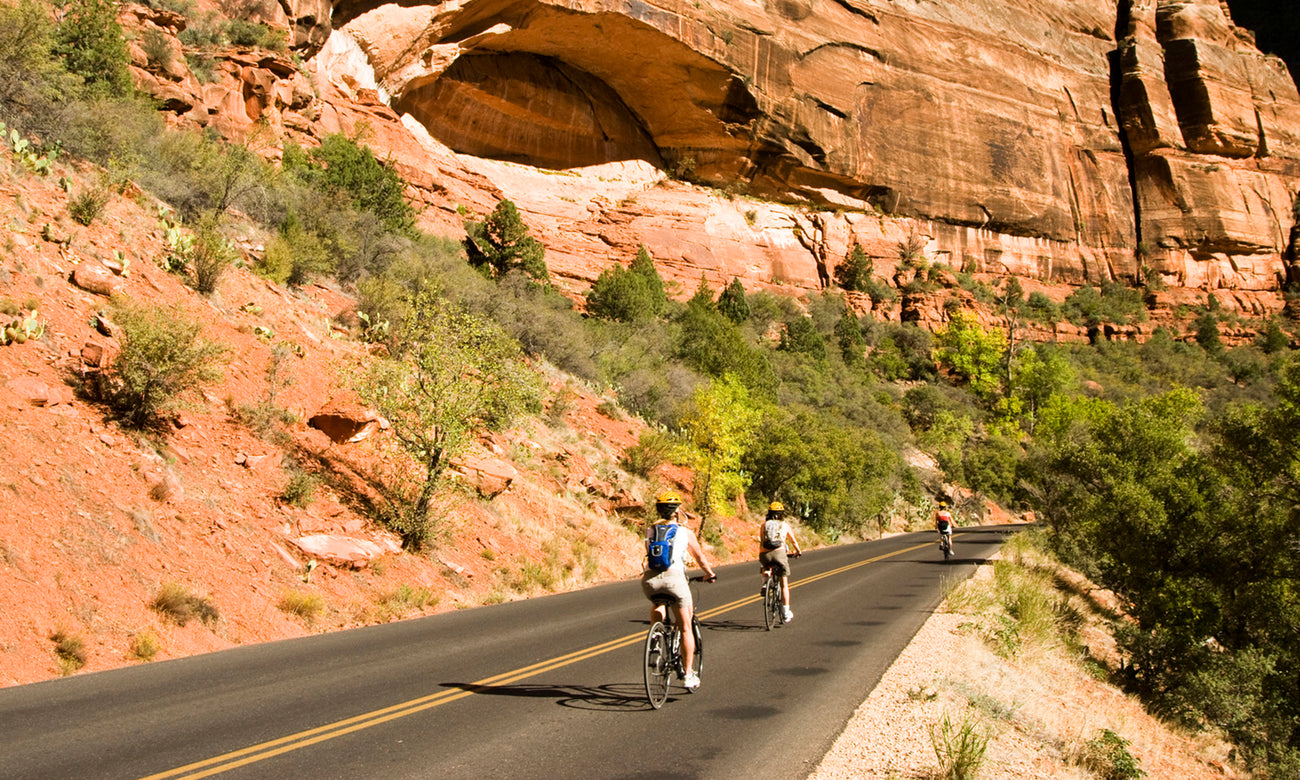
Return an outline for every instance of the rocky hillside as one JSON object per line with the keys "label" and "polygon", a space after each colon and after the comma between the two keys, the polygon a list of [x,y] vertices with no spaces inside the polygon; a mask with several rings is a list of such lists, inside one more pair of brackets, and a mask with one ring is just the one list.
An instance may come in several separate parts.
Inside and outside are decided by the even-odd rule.
{"label": "rocky hillside", "polygon": [[[370,521],[379,424],[349,400],[344,374],[366,347],[342,324],[353,303],[333,286],[311,285],[292,292],[236,267],[224,274],[217,294],[205,298],[158,263],[169,254],[168,227],[152,197],[138,190],[112,197],[88,226],[70,218],[70,203],[98,181],[99,171],[56,161],[44,176],[32,171],[35,161],[6,145],[0,155],[0,219],[8,227],[0,267],[0,307],[22,336],[0,346],[0,458],[13,465],[0,480],[5,499],[0,532],[0,686],[32,682],[83,669],[95,670],[493,602],[631,576],[640,569],[643,499],[664,485],[689,489],[689,474],[666,466],[651,481],[626,474],[617,463],[644,427],[609,400],[552,371],[544,415],[515,430],[483,439],[455,465],[454,489],[439,499],[440,536],[431,555],[400,553],[398,539]],[[93,394],[99,372],[120,347],[122,333],[112,314],[121,299],[151,305],[202,325],[202,336],[226,348],[221,379],[192,389],[191,404],[165,432],[133,433],[113,422]],[[739,520],[723,526],[716,554],[724,559],[753,545]]]}

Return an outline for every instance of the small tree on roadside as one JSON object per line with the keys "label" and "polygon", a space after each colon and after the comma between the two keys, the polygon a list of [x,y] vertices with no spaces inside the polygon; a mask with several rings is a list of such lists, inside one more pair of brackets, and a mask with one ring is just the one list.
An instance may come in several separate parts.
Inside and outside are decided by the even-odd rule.
{"label": "small tree on roadside", "polygon": [[397,445],[418,464],[416,483],[408,494],[401,485],[392,485],[387,523],[414,550],[430,544],[436,526],[430,516],[431,505],[450,459],[465,451],[477,430],[503,428],[534,404],[541,393],[538,379],[525,362],[519,345],[490,322],[454,308],[449,302],[421,292],[412,299],[398,341],[408,346],[400,357],[375,359],[353,384],[360,397],[388,420]]}
{"label": "small tree on roadside", "polygon": [[752,400],[744,384],[733,376],[729,375],[696,388],[681,419],[681,427],[685,444],[682,450],[683,460],[694,470],[696,505],[706,523],[709,518],[724,510],[728,499],[741,493],[747,486],[748,478],[742,466],[742,459],[755,430],[762,418],[762,412]]}

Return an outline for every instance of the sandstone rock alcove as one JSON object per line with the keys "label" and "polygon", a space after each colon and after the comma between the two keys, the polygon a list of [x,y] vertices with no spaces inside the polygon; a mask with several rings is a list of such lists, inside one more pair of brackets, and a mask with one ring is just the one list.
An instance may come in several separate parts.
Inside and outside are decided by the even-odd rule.
{"label": "sandstone rock alcove", "polygon": [[394,107],[420,121],[436,138],[458,152],[556,169],[562,169],[629,160],[643,160],[662,167],[659,151],[646,128],[615,91],[598,78],[552,58],[524,53],[506,53],[460,56],[436,81],[403,94]]}

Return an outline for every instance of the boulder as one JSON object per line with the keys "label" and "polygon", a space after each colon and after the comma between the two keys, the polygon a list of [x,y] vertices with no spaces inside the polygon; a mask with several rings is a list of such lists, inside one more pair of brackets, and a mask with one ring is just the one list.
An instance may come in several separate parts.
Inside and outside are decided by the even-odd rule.
{"label": "boulder", "polygon": [[519,474],[513,465],[501,459],[489,456],[465,455],[458,459],[451,465],[450,470],[472,485],[482,497],[489,499],[494,498],[507,490]]}
{"label": "boulder", "polygon": [[7,385],[12,393],[24,401],[36,407],[50,407],[62,404],[71,404],[74,399],[74,395],[70,388],[60,385],[51,385],[37,378],[24,376],[9,380]]}
{"label": "boulder", "polygon": [[89,261],[85,261],[76,266],[72,274],[72,281],[77,287],[90,292],[110,298],[124,287],[124,281],[101,263]]}
{"label": "boulder", "polygon": [[362,568],[381,556],[396,551],[388,540],[382,543],[370,540],[334,534],[313,534],[289,539],[292,544],[307,555],[331,564],[353,568]]}
{"label": "boulder", "polygon": [[308,419],[307,425],[326,434],[334,444],[352,443],[360,441],[389,426],[388,422],[372,409],[366,409],[356,405],[340,404],[335,403],[320,411]]}

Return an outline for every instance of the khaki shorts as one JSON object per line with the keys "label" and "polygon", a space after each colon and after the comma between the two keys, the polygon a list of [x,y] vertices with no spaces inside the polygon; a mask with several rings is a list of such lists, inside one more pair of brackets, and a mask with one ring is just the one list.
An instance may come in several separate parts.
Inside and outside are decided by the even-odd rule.
{"label": "khaki shorts", "polygon": [[652,601],[664,601],[672,603],[679,603],[685,607],[691,607],[693,603],[691,592],[684,568],[676,567],[661,571],[647,570],[643,573],[641,582],[643,594]]}
{"label": "khaki shorts", "polygon": [[760,554],[759,559],[760,565],[764,568],[771,568],[777,576],[789,576],[790,570],[786,548],[782,547],[774,550],[763,550]]}

